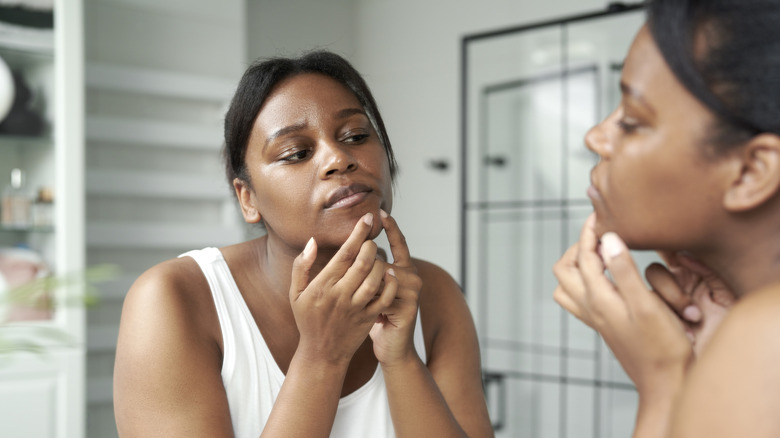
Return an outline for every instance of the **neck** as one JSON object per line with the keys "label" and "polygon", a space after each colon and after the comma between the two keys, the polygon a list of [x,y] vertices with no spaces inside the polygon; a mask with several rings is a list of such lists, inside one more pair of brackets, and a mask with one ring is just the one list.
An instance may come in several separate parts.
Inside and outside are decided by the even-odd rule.
{"label": "neck", "polygon": [[758,227],[753,226],[729,232],[731,238],[722,249],[694,255],[715,272],[730,286],[738,298],[756,291],[773,283],[780,282],[780,230],[776,226],[768,227]]}
{"label": "neck", "polygon": [[[257,246],[259,264],[261,268],[261,273],[273,293],[287,297],[291,286],[293,264],[295,259],[303,251],[303,247],[291,246],[272,234],[268,234],[260,240],[261,244]],[[332,258],[336,251],[329,251],[324,248],[318,248],[317,259],[314,263],[309,273],[309,282],[316,277]]]}

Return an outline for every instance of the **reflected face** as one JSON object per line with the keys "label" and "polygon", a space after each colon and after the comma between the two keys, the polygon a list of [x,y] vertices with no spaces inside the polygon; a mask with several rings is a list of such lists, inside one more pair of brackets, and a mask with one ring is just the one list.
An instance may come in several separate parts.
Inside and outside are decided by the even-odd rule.
{"label": "reflected face", "polygon": [[622,98],[619,107],[601,123],[590,130],[585,139],[587,147],[599,155],[600,160],[591,173],[591,186],[588,190],[597,218],[597,230],[600,235],[607,231],[617,232],[633,249],[692,249],[703,244],[708,234],[713,232],[721,206],[725,179],[722,172],[725,161],[708,155],[706,141],[708,131],[714,122],[711,112],[692,96],[676,78],[665,62],[647,28],[643,26],[633,43],[625,60],[621,81]]}
{"label": "reflected face", "polygon": [[359,219],[367,212],[375,213],[373,238],[380,232],[379,208],[390,211],[392,204],[390,169],[385,150],[357,98],[342,84],[326,76],[318,74],[300,74],[280,82],[265,101],[256,119],[248,144],[246,159],[251,185],[243,197],[239,194],[246,220],[252,222],[258,219],[247,216],[247,207],[254,208],[262,217],[270,239],[279,238],[291,247],[302,248],[313,235],[321,248],[338,248],[346,239]]}

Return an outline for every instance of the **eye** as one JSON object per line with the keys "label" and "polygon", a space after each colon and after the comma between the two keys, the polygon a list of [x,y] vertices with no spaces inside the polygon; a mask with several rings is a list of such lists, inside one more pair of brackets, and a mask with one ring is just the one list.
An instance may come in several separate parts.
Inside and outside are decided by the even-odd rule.
{"label": "eye", "polygon": [[280,159],[286,162],[297,162],[302,161],[309,157],[311,151],[307,149],[302,149],[300,150],[293,150],[288,153],[284,154]]}
{"label": "eye", "polygon": [[352,131],[348,132],[343,136],[341,141],[350,144],[361,144],[365,142],[370,136],[370,134],[362,130],[358,131]]}
{"label": "eye", "polygon": [[625,134],[631,134],[635,132],[639,128],[639,124],[635,120],[626,118],[622,118],[616,121],[618,126],[623,132]]}

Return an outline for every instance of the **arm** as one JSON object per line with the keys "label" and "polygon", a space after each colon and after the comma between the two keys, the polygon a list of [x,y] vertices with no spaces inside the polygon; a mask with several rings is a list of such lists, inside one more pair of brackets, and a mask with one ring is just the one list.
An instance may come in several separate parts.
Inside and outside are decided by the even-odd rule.
{"label": "arm", "polygon": [[114,374],[114,401],[117,426],[121,437],[232,437],[233,433],[227,401],[220,375],[221,353],[215,337],[220,333],[207,284],[194,262],[185,258],[163,263],[144,273],[132,286],[124,302],[119,333]]}
{"label": "arm", "polygon": [[[452,278],[439,268],[431,264],[411,259],[403,236],[392,217],[384,217],[383,222],[394,259],[393,268],[398,279],[399,286],[396,303],[388,312],[383,321],[374,326],[371,332],[375,353],[381,364],[387,387],[391,413],[397,437],[457,436],[493,437],[483,392],[476,331],[464,298],[459,288]],[[414,349],[412,340],[418,300],[427,338],[431,339],[427,366],[421,360]]]}
{"label": "arm", "polygon": [[697,438],[701,437],[714,438],[742,436],[760,438],[780,436],[780,421],[776,410],[780,403],[780,377],[777,366],[780,361],[780,345],[777,335],[780,331],[780,287],[776,286],[746,296],[740,300],[728,314],[697,362],[692,368],[679,401],[674,418],[671,437]]}

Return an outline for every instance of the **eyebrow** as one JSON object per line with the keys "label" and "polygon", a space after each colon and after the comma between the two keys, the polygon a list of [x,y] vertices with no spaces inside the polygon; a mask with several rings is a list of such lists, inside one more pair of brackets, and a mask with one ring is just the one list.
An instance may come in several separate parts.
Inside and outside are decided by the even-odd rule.
{"label": "eyebrow", "polygon": [[290,125],[279,129],[268,136],[264,144],[264,148],[268,146],[273,140],[279,137],[289,134],[293,132],[299,131],[307,127],[309,125],[305,122]]}
{"label": "eyebrow", "polygon": [[366,116],[367,118],[367,115],[363,109],[361,108],[348,108],[341,110],[337,113],[336,114],[336,118],[339,119],[344,119],[356,114],[360,114]]}
{"label": "eyebrow", "polygon": [[620,88],[624,95],[627,95],[631,97],[636,100],[652,113],[654,115],[656,114],[654,109],[645,98],[639,91],[633,88],[626,83],[622,81],[620,83]]}
{"label": "eyebrow", "polygon": [[[281,128],[268,136],[265,141],[264,148],[268,146],[273,140],[279,137],[298,131],[305,129],[309,124],[305,122],[302,122]],[[365,112],[362,108],[346,108],[337,112],[335,116],[336,119],[344,119],[356,114],[367,116]]]}

